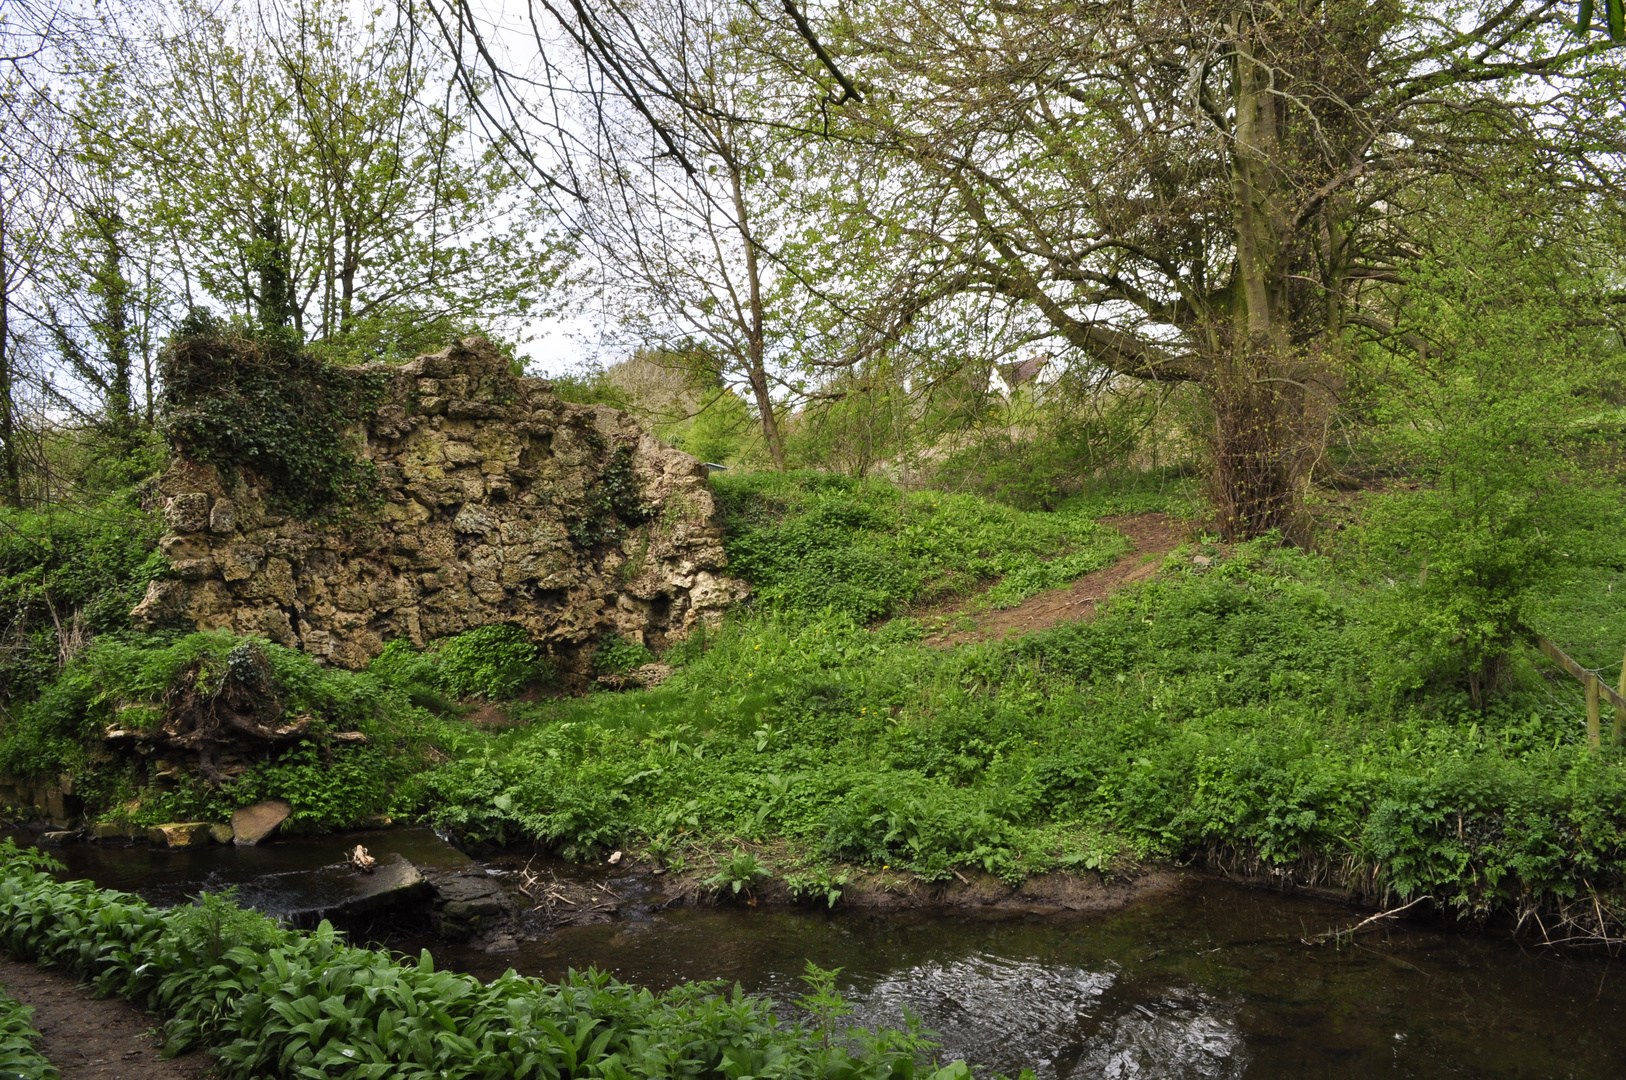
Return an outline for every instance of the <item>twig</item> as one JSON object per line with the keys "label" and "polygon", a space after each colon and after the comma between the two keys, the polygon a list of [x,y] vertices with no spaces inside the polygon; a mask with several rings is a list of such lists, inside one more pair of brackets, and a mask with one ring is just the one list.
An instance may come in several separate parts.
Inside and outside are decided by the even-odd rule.
{"label": "twig", "polygon": [[1330,940],[1337,940],[1347,936],[1352,937],[1362,929],[1378,921],[1396,917],[1412,907],[1426,900],[1432,900],[1431,895],[1424,895],[1398,908],[1380,912],[1344,930],[1332,931],[1300,939],[1305,945],[1321,945]]}

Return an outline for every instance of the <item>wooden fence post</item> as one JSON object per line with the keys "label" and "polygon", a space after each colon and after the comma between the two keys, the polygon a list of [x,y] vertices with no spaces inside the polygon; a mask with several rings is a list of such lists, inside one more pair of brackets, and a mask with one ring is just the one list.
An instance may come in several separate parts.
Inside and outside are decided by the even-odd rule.
{"label": "wooden fence post", "polygon": [[1600,687],[1601,681],[1598,676],[1587,671],[1584,681],[1586,697],[1587,731],[1588,746],[1595,751],[1601,746]]}
{"label": "wooden fence post", "polygon": [[1597,675],[1582,666],[1546,638],[1537,636],[1537,647],[1563,670],[1582,683],[1585,689],[1587,716],[1587,734],[1589,746],[1595,749],[1601,746],[1601,699],[1607,697],[1614,708],[1615,718],[1611,740],[1618,745],[1626,744],[1626,661],[1623,665],[1619,691],[1603,683]]}
{"label": "wooden fence post", "polygon": [[[1612,743],[1618,747],[1626,744],[1626,705],[1618,700],[1613,703],[1615,716],[1612,734]],[[1622,668],[1619,680],[1619,698],[1626,698],[1626,658],[1623,658]]]}

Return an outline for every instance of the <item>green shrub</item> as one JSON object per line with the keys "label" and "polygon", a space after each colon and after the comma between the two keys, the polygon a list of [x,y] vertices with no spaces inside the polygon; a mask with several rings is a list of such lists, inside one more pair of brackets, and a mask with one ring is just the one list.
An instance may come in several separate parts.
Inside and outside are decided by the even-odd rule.
{"label": "green shrub", "polygon": [[[711,984],[685,984],[657,995],[589,970],[554,985],[510,972],[491,982],[435,969],[426,950],[416,963],[398,963],[385,953],[351,947],[325,923],[311,934],[286,930],[213,896],[192,907],[159,911],[138,898],[52,877],[49,859],[18,851],[9,840],[0,846],[0,944],[11,957],[49,964],[167,1018],[165,1052],[170,1055],[200,1044],[213,1046],[222,1077],[294,1077],[573,1080],[591,1077],[671,1077],[673,1061],[694,1080],[731,1080],[766,1074],[794,1080],[970,1080],[963,1062],[933,1071],[922,1064],[930,1045],[917,1031],[846,1031],[844,1039],[780,1021],[770,1002]],[[831,1012],[826,998],[815,1018]]]}
{"label": "green shrub", "polygon": [[624,807],[628,800],[617,765],[609,763],[599,766],[584,760],[564,761],[559,757],[524,753],[497,755],[455,763],[424,777],[423,784],[436,824],[473,843],[490,842],[502,844],[529,838],[553,845],[565,858],[585,858],[616,845],[630,830]]}
{"label": "green shrub", "polygon": [[408,692],[415,703],[438,711],[455,711],[455,700],[474,698],[498,700],[513,698],[533,684],[546,684],[554,678],[554,670],[545,655],[518,626],[495,624],[481,627],[435,642],[419,653],[407,640],[391,641],[366,670],[382,683]]}
{"label": "green shrub", "polygon": [[847,872],[836,872],[827,867],[816,867],[810,870],[795,872],[785,875],[784,882],[793,900],[805,903],[822,903],[827,908],[832,908],[838,903],[851,880]]}
{"label": "green shrub", "polygon": [[641,641],[627,639],[615,634],[607,637],[601,642],[594,658],[595,670],[600,672],[624,674],[653,661],[655,657]]}
{"label": "green shrub", "polygon": [[752,887],[759,881],[770,876],[755,853],[736,850],[720,863],[717,873],[704,883],[719,894],[737,898],[743,893],[747,899],[751,898]]}
{"label": "green shrub", "polygon": [[161,527],[154,517],[141,510],[132,495],[122,492],[81,508],[66,503],[35,511],[0,508],[0,703],[27,701],[56,676],[62,657],[94,637],[131,631],[130,610],[140,601],[148,582],[168,565],[155,548]]}
{"label": "green shrub", "polygon": [[518,626],[488,624],[435,644],[433,650],[439,661],[440,684],[455,698],[483,697],[491,701],[512,698],[533,683],[547,682],[552,676],[552,669],[539,649]]}
{"label": "green shrub", "polygon": [[228,470],[247,469],[271,484],[271,497],[305,517],[339,508],[365,505],[377,497],[372,463],[358,456],[350,429],[377,406],[387,384],[388,375],[353,370],[327,363],[285,336],[270,330],[247,335],[204,314],[193,313],[164,351],[162,431],[176,453]]}
{"label": "green shrub", "polygon": [[1020,878],[1009,841],[1009,822],[1004,815],[981,804],[985,799],[964,790],[904,781],[900,779],[855,790],[831,810],[825,846],[828,853],[865,862],[906,868],[930,882],[951,878],[956,866],[973,866],[992,872],[1010,871]]}
{"label": "green shrub", "polygon": [[33,1080],[58,1080],[60,1073],[43,1055],[37,1047],[42,1037],[32,1026],[33,1008],[22,1004],[0,989],[0,1077],[15,1077]]}
{"label": "green shrub", "polygon": [[1533,639],[1535,604],[1562,578],[1601,567],[1626,570],[1621,534],[1620,492],[1556,479],[1538,486],[1520,469],[1497,469],[1480,454],[1477,470],[1458,469],[1436,486],[1372,499],[1359,534],[1366,554],[1388,588],[1380,591],[1387,631],[1404,648],[1412,650],[1423,673],[1466,688],[1477,705],[1501,687],[1506,658],[1515,644]]}
{"label": "green shrub", "polygon": [[951,491],[973,493],[1021,510],[1053,510],[1092,486],[1092,481],[1105,470],[1120,468],[1143,433],[1147,417],[1144,408],[1131,408],[1101,418],[1047,417],[1041,423],[1040,434],[1017,438],[1005,431],[995,431],[949,453],[937,463],[931,486]]}

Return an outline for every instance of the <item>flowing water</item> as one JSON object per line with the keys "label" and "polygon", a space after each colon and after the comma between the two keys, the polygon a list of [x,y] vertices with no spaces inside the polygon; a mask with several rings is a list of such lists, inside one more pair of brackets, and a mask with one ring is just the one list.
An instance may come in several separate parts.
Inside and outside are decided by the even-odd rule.
{"label": "flowing water", "polygon": [[[1535,948],[1502,934],[1462,932],[1426,922],[1406,923],[1340,947],[1305,945],[1305,936],[1359,922],[1364,913],[1313,899],[1263,891],[1192,875],[1173,890],[1116,913],[1085,918],[981,920],[938,915],[671,907],[633,903],[629,919],[554,932],[502,956],[429,942],[440,963],[490,978],[507,967],[550,978],[591,965],[655,989],[692,979],[717,979],[788,1002],[800,994],[805,963],[841,969],[837,983],[859,1023],[899,1024],[906,1009],[941,1034],[942,1053],[1011,1075],[1030,1067],[1044,1080],[1351,1077],[1626,1078],[1626,965],[1605,955]],[[243,898],[275,911],[277,876],[302,873],[337,857],[340,841],[289,841],[249,852],[215,848],[190,853],[89,847],[62,849],[71,873],[168,903],[204,887],[244,884]],[[404,830],[368,839],[373,853],[395,850],[417,859],[446,858],[429,835]],[[606,885],[627,896],[648,888],[641,880],[605,878]],[[414,950],[421,943],[403,935],[390,944]]]}

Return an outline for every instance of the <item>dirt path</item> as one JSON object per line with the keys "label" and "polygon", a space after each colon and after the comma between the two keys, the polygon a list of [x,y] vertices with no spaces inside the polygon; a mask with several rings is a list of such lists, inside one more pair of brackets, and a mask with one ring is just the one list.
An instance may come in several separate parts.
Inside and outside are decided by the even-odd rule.
{"label": "dirt path", "polygon": [[1122,533],[1132,541],[1133,549],[1110,566],[1081,577],[1068,586],[1043,592],[1010,609],[981,612],[971,617],[975,625],[964,629],[962,619],[953,615],[944,618],[945,629],[925,640],[927,644],[943,647],[1030,633],[1063,622],[1093,617],[1097,603],[1119,588],[1155,575],[1161,558],[1180,544],[1187,530],[1184,524],[1161,512],[1100,518],[1100,522]]}
{"label": "dirt path", "polygon": [[197,1051],[173,1060],[163,1060],[150,1031],[158,1022],[122,999],[96,999],[80,988],[73,976],[0,959],[0,982],[15,999],[34,1008],[33,1025],[43,1037],[41,1051],[60,1071],[64,1080],[196,1080],[211,1074],[211,1061]]}

